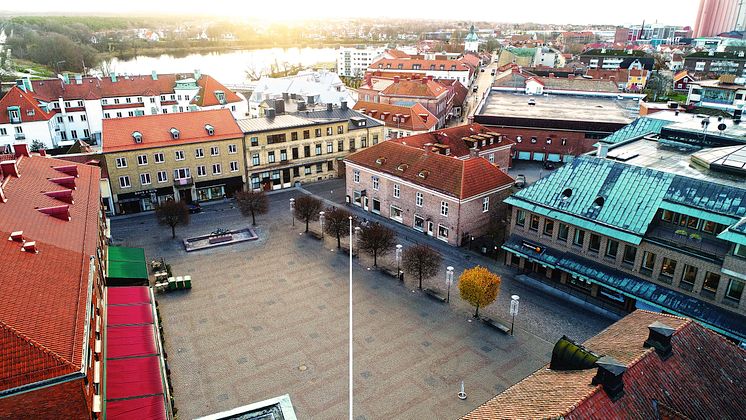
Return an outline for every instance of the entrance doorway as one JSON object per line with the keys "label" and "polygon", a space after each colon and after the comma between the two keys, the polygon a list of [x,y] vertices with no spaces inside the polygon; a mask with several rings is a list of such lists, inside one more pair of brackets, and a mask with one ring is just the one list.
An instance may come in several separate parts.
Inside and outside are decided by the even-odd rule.
{"label": "entrance doorway", "polygon": [[429,236],[433,236],[434,227],[434,223],[432,221],[428,221],[427,224],[427,233]]}
{"label": "entrance doorway", "polygon": [[192,196],[191,189],[181,189],[183,190],[179,190],[179,195],[180,201],[182,201],[188,204],[192,204]]}

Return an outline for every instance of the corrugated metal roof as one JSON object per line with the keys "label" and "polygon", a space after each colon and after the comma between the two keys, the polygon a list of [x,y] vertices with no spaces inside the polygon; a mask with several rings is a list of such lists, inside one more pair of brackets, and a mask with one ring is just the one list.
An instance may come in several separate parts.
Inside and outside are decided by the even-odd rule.
{"label": "corrugated metal roof", "polygon": [[662,128],[675,122],[661,119],[646,117],[640,117],[632,122],[628,125],[605,138],[601,140],[603,143],[615,144],[643,137],[650,134],[660,134]]}
{"label": "corrugated metal roof", "polygon": [[244,133],[248,133],[275,130],[279,130],[288,128],[314,125],[316,122],[312,120],[295,115],[286,114],[288,115],[278,115],[271,119],[265,117],[263,118],[252,118],[235,120]]}
{"label": "corrugated metal roof", "polygon": [[335,121],[344,120],[349,120],[353,118],[363,118],[367,121],[365,126],[361,127],[354,126],[350,121],[349,130],[382,126],[382,123],[361,113],[350,108],[344,109],[334,107],[331,111],[326,109],[313,111],[300,111],[295,114],[296,115],[321,122],[325,122],[331,120]]}
{"label": "corrugated metal roof", "polygon": [[746,216],[746,189],[741,189],[726,185],[718,184],[677,175],[671,184],[665,196],[666,201],[676,203],[703,210],[738,218]]}

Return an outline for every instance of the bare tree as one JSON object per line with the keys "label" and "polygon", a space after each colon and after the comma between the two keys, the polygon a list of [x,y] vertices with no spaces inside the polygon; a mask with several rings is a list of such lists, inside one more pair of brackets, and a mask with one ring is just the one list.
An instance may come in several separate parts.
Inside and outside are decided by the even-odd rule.
{"label": "bare tree", "polygon": [[424,244],[419,244],[408,248],[404,252],[402,258],[402,264],[405,271],[414,276],[418,277],[419,283],[418,287],[422,290],[422,282],[423,278],[429,278],[435,276],[441,268],[442,258],[440,254],[428,245]]}
{"label": "bare tree", "polygon": [[341,248],[341,238],[349,235],[349,218],[352,214],[347,211],[339,208],[335,208],[325,214],[326,221],[325,226],[325,230],[327,234],[337,237],[338,249]]}
{"label": "bare tree", "polygon": [[367,252],[373,256],[374,260],[374,267],[377,266],[377,256],[389,253],[395,244],[396,235],[392,230],[380,224],[376,223],[364,228],[363,228],[360,234],[360,249]]}
{"label": "bare tree", "polygon": [[255,214],[265,214],[268,210],[268,199],[264,191],[240,191],[235,194],[236,203],[242,215],[246,217],[251,215],[252,219],[252,225],[256,226]]}
{"label": "bare tree", "polygon": [[295,217],[304,222],[306,225],[305,233],[309,231],[309,222],[313,220],[318,220],[320,211],[322,207],[322,202],[317,198],[307,195],[303,195],[295,200],[295,212],[294,210]]}
{"label": "bare tree", "polygon": [[166,225],[171,227],[172,231],[172,238],[175,238],[175,228],[178,224],[184,226],[189,224],[189,210],[186,204],[182,201],[169,200],[156,206],[155,213],[157,220],[160,225]]}

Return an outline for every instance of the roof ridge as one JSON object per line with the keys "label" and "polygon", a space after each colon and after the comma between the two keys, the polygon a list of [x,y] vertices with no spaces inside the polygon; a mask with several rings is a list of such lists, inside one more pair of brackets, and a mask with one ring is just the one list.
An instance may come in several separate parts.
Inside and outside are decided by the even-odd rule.
{"label": "roof ridge", "polygon": [[59,362],[63,365],[65,365],[75,370],[79,369],[73,363],[27,335],[19,331],[0,319],[0,328],[2,328],[14,335],[19,339],[28,343],[30,346],[39,350],[46,356]]}

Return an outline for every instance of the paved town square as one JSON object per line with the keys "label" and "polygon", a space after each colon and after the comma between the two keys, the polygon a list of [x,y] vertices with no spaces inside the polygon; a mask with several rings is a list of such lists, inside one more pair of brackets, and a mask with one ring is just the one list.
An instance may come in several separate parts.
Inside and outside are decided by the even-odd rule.
{"label": "paved town square", "polygon": [[[113,240],[115,244],[144,247],[148,259],[164,258],[176,275],[191,275],[194,289],[158,296],[178,416],[185,419],[213,413],[288,393],[299,418],[343,418],[347,413],[348,255],[337,251],[330,237],[322,243],[304,234],[300,221],[292,228],[288,200],[303,193],[297,190],[270,195],[270,212],[257,220],[260,240],[186,254],[179,238],[211,232],[217,228],[244,228],[251,223],[227,202],[205,207],[205,212],[193,216],[189,227],[177,227],[177,239],[171,240],[170,229],[157,226],[152,214],[112,220]],[[354,346],[355,418],[453,418],[466,413],[548,362],[554,342],[564,334],[583,341],[614,321],[519,284],[504,273],[499,300],[481,313],[507,322],[509,295],[519,293],[523,304],[512,338],[471,319],[472,309],[460,299],[454,286],[450,307],[418,292],[414,280],[407,279],[404,284],[376,270],[368,270],[373,260],[364,255],[354,260]],[[456,271],[481,263],[502,274],[498,263],[445,246],[443,264],[456,266]],[[340,199],[335,183],[314,185],[323,199]],[[455,396],[463,379],[469,399],[462,401]],[[393,255],[387,255],[379,264],[392,266]],[[425,285],[434,287],[442,279],[427,280]]]}

